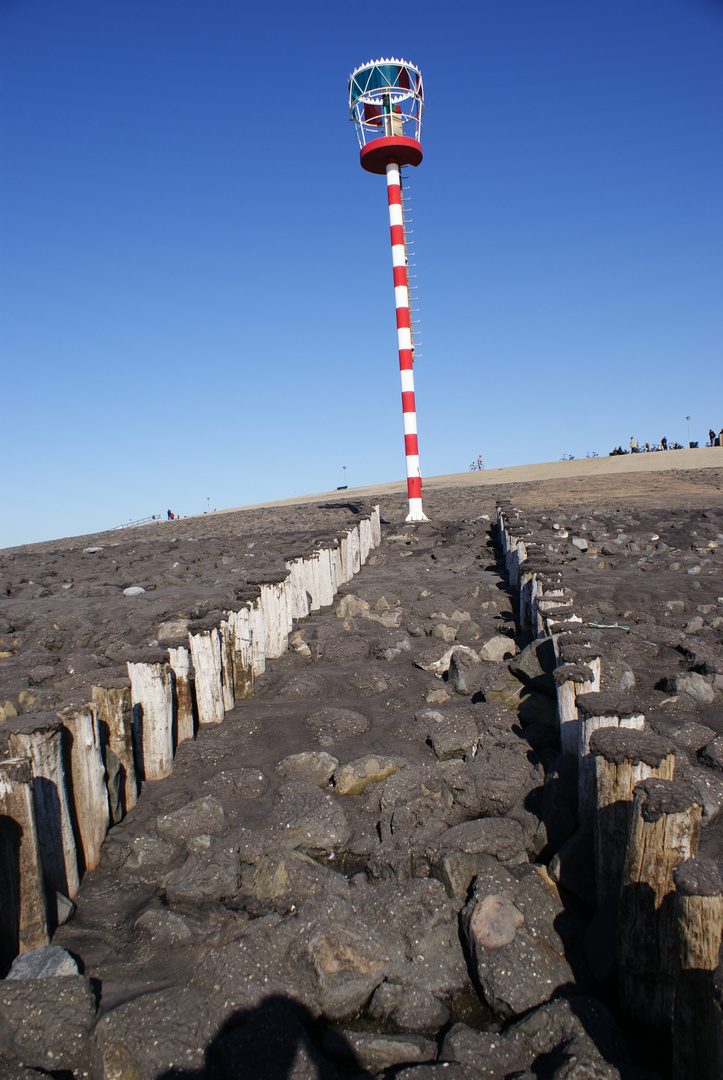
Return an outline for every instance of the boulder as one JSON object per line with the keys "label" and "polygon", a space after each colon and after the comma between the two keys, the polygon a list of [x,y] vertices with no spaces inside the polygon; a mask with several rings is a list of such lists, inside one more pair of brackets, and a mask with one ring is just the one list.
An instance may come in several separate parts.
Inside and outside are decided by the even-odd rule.
{"label": "boulder", "polygon": [[223,832],[225,825],[225,815],[221,803],[214,796],[206,796],[192,801],[176,810],[158,816],[156,824],[159,833],[168,839],[181,840],[201,834],[214,835]]}
{"label": "boulder", "polygon": [[556,891],[548,885],[536,868],[527,865],[507,868],[501,866],[484,868],[476,879],[473,895],[462,912],[462,924],[468,947],[485,999],[494,1012],[505,1019],[518,1015],[547,1001],[560,987],[574,983],[574,976],[565,958],[564,944],[554,925],[564,910]]}
{"label": "boulder", "polygon": [[448,673],[448,685],[458,693],[464,695],[470,695],[476,693],[481,688],[481,680],[480,661],[478,657],[468,655],[460,649],[455,649],[451,657]]}
{"label": "boulder", "polygon": [[360,795],[369,784],[380,782],[403,769],[407,763],[400,757],[386,757],[370,754],[337,768],[334,774],[334,789],[336,794],[340,796],[349,795]]}
{"label": "boulder", "polygon": [[[198,836],[200,850],[192,851],[182,866],[161,877],[160,885],[165,891],[167,899],[172,903],[183,902],[199,902],[211,900],[224,900],[234,897],[238,891],[239,861],[238,853],[233,845],[220,839],[213,839],[206,834],[205,838]],[[202,846],[204,839],[208,846]]]}
{"label": "boulder", "polygon": [[369,719],[362,714],[353,710],[342,708],[326,707],[313,713],[307,717],[305,723],[314,734],[322,745],[329,746],[336,742],[368,731],[370,724]]}
{"label": "boulder", "polygon": [[80,974],[77,962],[66,950],[57,946],[46,946],[20,954],[14,960],[8,973],[5,978],[10,980],[43,979],[56,977],[75,976]]}
{"label": "boulder", "polygon": [[[346,895],[349,887],[347,878],[298,851],[278,847],[264,853],[253,865],[241,864],[240,889],[254,900],[253,910],[255,914],[262,910],[274,910],[285,914],[293,911],[309,900],[319,896]],[[250,904],[244,903],[247,910]]]}
{"label": "boulder", "polygon": [[474,777],[478,800],[479,813],[488,816],[503,816],[509,812],[513,806],[535,787],[542,784],[542,773],[532,766],[525,756],[517,750],[498,746],[480,747],[469,768]]}
{"label": "boulder", "polygon": [[321,788],[327,787],[330,782],[335,770],[339,764],[338,759],[323,751],[309,751],[287,756],[275,768],[281,777],[287,780],[297,780],[315,784]]}
{"label": "boulder", "polygon": [[91,1047],[91,1035],[96,1016],[96,1000],[89,981],[77,973],[66,974],[61,977],[17,978],[0,981],[0,1051],[12,1061],[21,1061],[26,1067],[73,1074],[89,1066]]}
{"label": "boulder", "polygon": [[514,641],[510,638],[503,634],[499,634],[486,641],[480,649],[478,653],[480,660],[491,662],[500,662],[506,658],[515,656],[517,649]]}
{"label": "boulder", "polygon": [[474,755],[479,737],[477,725],[470,716],[463,714],[446,714],[433,710],[425,710],[415,718],[426,728],[427,741],[440,761],[461,758],[469,761]]}
{"label": "boulder", "polygon": [[344,812],[332,796],[320,790],[318,785],[296,781],[287,783],[280,788],[278,800],[271,814],[272,833],[283,846],[305,850],[334,851],[342,849],[351,837],[351,831]]}
{"label": "boulder", "polygon": [[433,1061],[436,1056],[436,1044],[434,1040],[412,1035],[392,1035],[344,1030],[336,1032],[329,1032],[323,1037],[322,1048],[331,1058],[341,1058],[352,1062],[358,1067],[375,1073],[403,1064]]}
{"label": "boulder", "polygon": [[543,637],[535,640],[510,661],[508,666],[511,673],[522,682],[534,689],[554,697],[556,692],[552,673],[556,665],[556,661],[551,637]]}
{"label": "boulder", "polygon": [[[393,1024],[398,1030],[423,1034],[435,1034],[449,1021],[449,1010],[440,1000],[428,991],[414,986],[384,982],[376,990],[367,1009],[367,1015],[372,1019],[388,1024]],[[433,1053],[426,1060],[435,1058]]]}

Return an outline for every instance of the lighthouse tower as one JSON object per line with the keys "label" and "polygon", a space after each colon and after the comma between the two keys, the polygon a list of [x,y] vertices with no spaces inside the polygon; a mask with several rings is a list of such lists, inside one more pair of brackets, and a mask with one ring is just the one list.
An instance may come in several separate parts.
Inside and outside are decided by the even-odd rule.
{"label": "lighthouse tower", "polygon": [[357,68],[349,78],[349,107],[360,147],[360,163],[366,171],[382,175],[386,173],[391,240],[405,444],[409,513],[406,520],[411,522],[427,520],[422,508],[421,487],[413,371],[414,353],[413,325],[411,317],[408,249],[400,170],[405,165],[417,166],[422,160],[421,132],[424,105],[422,77],[418,69],[405,61],[392,58],[372,61]]}

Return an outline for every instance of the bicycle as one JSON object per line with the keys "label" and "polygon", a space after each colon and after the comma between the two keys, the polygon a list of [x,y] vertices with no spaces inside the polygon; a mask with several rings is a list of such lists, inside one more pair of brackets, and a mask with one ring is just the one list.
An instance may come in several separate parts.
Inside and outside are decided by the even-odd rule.
{"label": "bicycle", "polygon": [[474,460],[469,466],[468,471],[484,471],[484,464],[483,460],[480,455],[475,462]]}

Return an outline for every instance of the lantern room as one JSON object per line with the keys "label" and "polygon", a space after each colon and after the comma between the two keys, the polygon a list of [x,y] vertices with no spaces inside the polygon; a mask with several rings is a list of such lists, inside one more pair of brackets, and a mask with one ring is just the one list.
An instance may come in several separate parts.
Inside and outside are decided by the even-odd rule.
{"label": "lantern room", "polygon": [[418,69],[405,61],[392,58],[372,61],[357,68],[349,78],[349,103],[351,119],[354,123],[359,144],[361,165],[369,172],[383,174],[389,161],[395,161],[400,165],[418,165],[422,159],[421,133],[424,104],[422,76]]}

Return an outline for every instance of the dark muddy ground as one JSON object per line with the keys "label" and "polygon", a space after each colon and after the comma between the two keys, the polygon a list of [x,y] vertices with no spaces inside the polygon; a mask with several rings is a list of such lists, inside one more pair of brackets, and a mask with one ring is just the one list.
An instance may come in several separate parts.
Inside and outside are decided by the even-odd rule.
{"label": "dark muddy ground", "polygon": [[[666,1075],[668,1046],[627,1028],[627,1050],[599,999],[615,1012],[614,980],[600,979],[599,956],[583,935],[592,915],[588,881],[563,879],[560,889],[531,863],[552,858],[554,829],[568,837],[575,825],[558,806],[554,822],[544,799],[557,768],[554,701],[511,675],[508,659],[484,660],[441,679],[425,668],[456,644],[478,652],[492,638],[512,653],[524,647],[494,544],[495,494],[515,499],[576,595],[576,612],[595,624],[603,652],[603,690],[625,688],[641,699],[649,725],[677,742],[676,769],[706,792],[703,851],[723,860],[723,759],[711,745],[723,732],[723,494],[718,471],[609,479],[430,492],[424,503],[431,523],[406,527],[402,497],[382,497],[383,544],[330,608],[300,624],[289,649],[256,683],[256,696],[179,748],[172,778],[145,786],[135,810],[108,835],[100,869],[84,876],[73,917],[53,939],[79,958],[100,1005],[49,1009],[35,1036],[16,1034],[6,1060],[51,1068],[110,1078],[383,1076],[454,1077],[571,1076],[559,1047],[567,1045],[601,1077]],[[352,502],[331,507],[285,507],[205,517],[4,552],[0,556],[0,698],[10,712],[49,709],[86,699],[88,687],[163,643],[163,622],[200,619],[251,595],[254,583],[283,573],[283,562],[349,526],[368,508]],[[466,949],[468,921],[486,894],[504,889],[525,915],[525,931],[487,967]],[[17,1001],[2,1014],[11,1029],[21,1015]],[[146,593],[125,597],[123,588],[140,585]]]}

